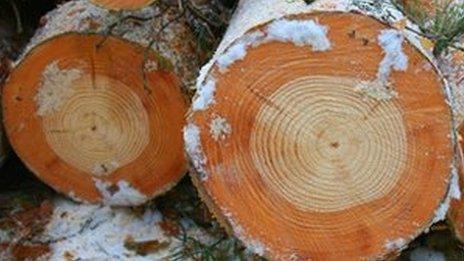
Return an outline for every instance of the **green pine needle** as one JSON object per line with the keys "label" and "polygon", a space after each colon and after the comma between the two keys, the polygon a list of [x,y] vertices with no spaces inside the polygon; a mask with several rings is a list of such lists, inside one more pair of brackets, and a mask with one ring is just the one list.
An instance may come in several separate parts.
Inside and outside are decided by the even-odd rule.
{"label": "green pine needle", "polygon": [[436,57],[446,52],[450,48],[464,50],[459,44],[460,39],[464,36],[464,3],[456,4],[449,0],[434,0],[435,9],[431,18],[429,14],[422,6],[418,0],[415,0],[405,8],[404,11],[420,28],[428,38],[434,42],[435,46],[433,52]]}

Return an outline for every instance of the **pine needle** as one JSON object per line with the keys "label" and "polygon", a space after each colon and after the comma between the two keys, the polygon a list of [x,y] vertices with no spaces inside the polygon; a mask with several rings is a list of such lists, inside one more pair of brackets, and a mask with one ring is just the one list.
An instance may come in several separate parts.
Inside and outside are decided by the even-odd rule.
{"label": "pine needle", "polygon": [[434,56],[438,56],[445,52],[450,48],[458,49],[464,51],[464,48],[459,43],[460,39],[464,36],[464,3],[455,3],[450,0],[434,0],[434,11],[431,17],[418,0],[414,0],[402,10],[418,25],[426,37],[433,41],[435,46],[433,52]]}

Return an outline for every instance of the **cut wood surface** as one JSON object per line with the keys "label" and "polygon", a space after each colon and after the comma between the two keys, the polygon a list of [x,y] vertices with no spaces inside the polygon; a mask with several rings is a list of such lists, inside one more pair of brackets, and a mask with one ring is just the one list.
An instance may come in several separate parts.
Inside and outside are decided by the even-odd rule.
{"label": "cut wood surface", "polygon": [[93,3],[104,8],[105,8],[113,10],[135,10],[140,9],[149,5],[155,2],[157,0],[89,0]]}
{"label": "cut wood surface", "polygon": [[451,112],[448,102],[449,89],[423,52],[419,41],[409,42],[408,32],[390,27],[373,17],[361,14],[363,10],[350,6],[349,1],[318,1],[310,6],[301,1],[284,2],[278,1],[245,1],[241,2],[223,41],[211,62],[204,68],[198,82],[198,90],[184,133],[186,148],[195,169],[192,179],[219,221],[256,253],[278,260],[353,260],[381,258],[400,250],[433,223],[444,218],[452,198],[457,196],[453,149],[455,145]]}
{"label": "cut wood surface", "polygon": [[[19,156],[38,177],[57,190],[79,201],[94,203],[100,202],[111,205],[139,205],[171,188],[184,175],[186,168],[181,131],[187,106],[186,92],[196,67],[195,57],[190,44],[191,35],[184,21],[168,10],[161,11],[161,7],[152,6],[135,13],[123,13],[143,20],[138,22],[122,21],[120,16],[94,6],[86,1],[72,1],[47,15],[47,23],[33,39],[25,54],[13,70],[3,92],[4,121],[10,142]],[[115,23],[128,23],[125,28],[115,27]],[[150,41],[154,42],[153,49],[147,46]]]}

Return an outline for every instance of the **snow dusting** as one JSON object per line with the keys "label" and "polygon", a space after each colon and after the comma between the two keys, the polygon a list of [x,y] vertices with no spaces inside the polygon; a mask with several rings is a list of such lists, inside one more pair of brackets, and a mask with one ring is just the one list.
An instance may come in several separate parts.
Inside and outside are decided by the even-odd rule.
{"label": "snow dusting", "polygon": [[198,170],[202,180],[206,180],[207,176],[205,171],[206,159],[203,153],[200,137],[200,131],[199,127],[191,123],[184,127],[183,135],[184,137],[185,147],[186,151],[190,157],[194,166]]}
{"label": "snow dusting", "polygon": [[318,24],[312,20],[293,20],[281,19],[273,22],[268,26],[267,31],[268,35],[268,39],[273,40],[284,42],[289,42],[293,43],[298,46],[303,46],[307,45],[312,46],[312,51],[328,51],[331,47],[331,43],[327,37],[328,27]]}
{"label": "snow dusting", "polygon": [[204,110],[211,104],[214,103],[214,95],[216,87],[216,84],[214,79],[209,79],[204,85],[200,85],[197,89],[197,95],[193,102],[192,107],[193,111]]}
{"label": "snow dusting", "polygon": [[384,84],[386,87],[389,83],[389,77],[392,70],[401,71],[405,71],[408,66],[408,57],[403,53],[402,46],[404,39],[403,33],[393,29],[382,30],[382,31],[378,38],[379,43],[383,49],[385,55],[379,66],[377,77],[377,80]]}
{"label": "snow dusting", "polygon": [[372,98],[376,99],[380,101],[387,100],[397,97],[398,93],[392,89],[392,85],[389,79],[392,70],[401,71],[407,70],[408,66],[408,58],[405,54],[402,49],[403,42],[405,38],[403,34],[399,31],[394,29],[382,30],[378,38],[379,45],[383,48],[384,56],[379,66],[376,79],[372,81],[361,81],[357,84],[356,89],[357,90]]}
{"label": "snow dusting", "polygon": [[438,208],[435,212],[435,216],[431,224],[441,221],[445,219],[449,209],[450,205],[452,199],[461,199],[461,191],[459,185],[459,179],[458,170],[453,166],[452,165],[451,176],[449,183],[449,186],[448,193],[445,199]]}
{"label": "snow dusting", "polygon": [[45,67],[42,73],[41,85],[35,98],[38,108],[36,113],[40,116],[44,116],[57,110],[73,93],[73,83],[82,76],[82,71],[76,68],[70,69],[64,69],[60,68],[57,61],[55,61]]}
{"label": "snow dusting", "polygon": [[230,125],[225,118],[218,116],[216,116],[210,123],[210,133],[215,141],[224,140],[227,136],[227,135],[231,134],[232,130],[231,126]]}
{"label": "snow dusting", "polygon": [[401,250],[406,247],[407,243],[403,238],[399,238],[395,240],[388,240],[385,244],[385,246],[386,250],[390,251],[394,251]]}
{"label": "snow dusting", "polygon": [[265,255],[266,249],[265,245],[261,242],[247,235],[244,230],[243,227],[238,224],[237,224],[232,215],[229,211],[223,211],[224,215],[228,221],[233,231],[234,235],[242,241],[247,250],[258,255],[263,256]]}
{"label": "snow dusting", "polygon": [[331,48],[331,44],[327,36],[328,27],[319,24],[312,20],[296,20],[280,19],[270,23],[263,31],[256,31],[245,34],[219,56],[217,58],[216,62],[219,68],[220,72],[225,72],[230,65],[237,61],[242,60],[246,57],[248,48],[257,46],[271,41],[286,42],[293,43],[298,46],[312,46],[312,51],[326,51]]}
{"label": "snow dusting", "polygon": [[258,31],[247,34],[242,38],[235,44],[225,51],[222,55],[218,57],[217,62],[221,72],[224,72],[227,68],[229,66],[235,62],[241,60],[245,57],[247,53],[247,49],[251,46],[256,46],[256,44],[263,40],[265,35],[262,31]]}
{"label": "snow dusting", "polygon": [[134,251],[126,247],[126,242],[129,240],[133,242],[158,242],[167,244],[171,243],[169,238],[164,235],[158,224],[162,219],[162,215],[156,210],[146,209],[144,213],[137,214],[129,209],[120,208],[114,209],[106,206],[88,205],[77,204],[67,200],[59,198],[55,200],[55,208],[50,222],[47,226],[42,240],[52,242],[50,245],[51,252],[47,260],[65,260],[65,259],[80,260],[161,260],[169,255],[168,249],[162,249],[144,256],[139,255]]}
{"label": "snow dusting", "polygon": [[133,206],[140,205],[144,203],[148,200],[148,197],[144,195],[135,188],[129,183],[127,181],[121,180],[115,185],[109,183],[99,179],[95,179],[95,185],[101,194],[103,199],[103,203],[107,205],[118,206]]}
{"label": "snow dusting", "polygon": [[76,195],[74,191],[70,191],[67,196],[73,200],[77,202],[88,204],[89,204],[88,202],[80,198]]}

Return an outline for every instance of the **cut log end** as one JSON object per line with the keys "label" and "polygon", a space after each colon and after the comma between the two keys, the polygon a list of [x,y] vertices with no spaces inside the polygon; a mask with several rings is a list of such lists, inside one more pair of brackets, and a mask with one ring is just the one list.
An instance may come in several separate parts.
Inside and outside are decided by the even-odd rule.
{"label": "cut log end", "polygon": [[96,5],[106,9],[118,11],[123,10],[137,10],[145,7],[148,6],[156,1],[157,0],[91,0],[89,1]]}
{"label": "cut log end", "polygon": [[180,88],[180,82],[174,73],[156,69],[160,56],[138,45],[113,37],[70,33],[52,38],[35,47],[14,70],[4,90],[3,103],[6,130],[12,145],[20,157],[36,175],[57,190],[79,200],[93,203],[102,202],[111,205],[138,205],[172,187],[182,176],[186,169],[181,131],[187,106]]}
{"label": "cut log end", "polygon": [[[430,225],[447,191],[453,158],[450,109],[445,100],[440,77],[433,69],[424,69],[429,61],[398,32],[370,17],[351,13],[321,13],[308,15],[290,16],[256,27],[235,41],[222,53],[217,54],[215,63],[198,92],[184,134],[186,149],[198,175],[192,176],[203,197],[218,217],[255,253],[282,260],[331,259],[355,260],[382,257],[399,250]],[[417,85],[417,79],[421,79],[420,91]]]}

